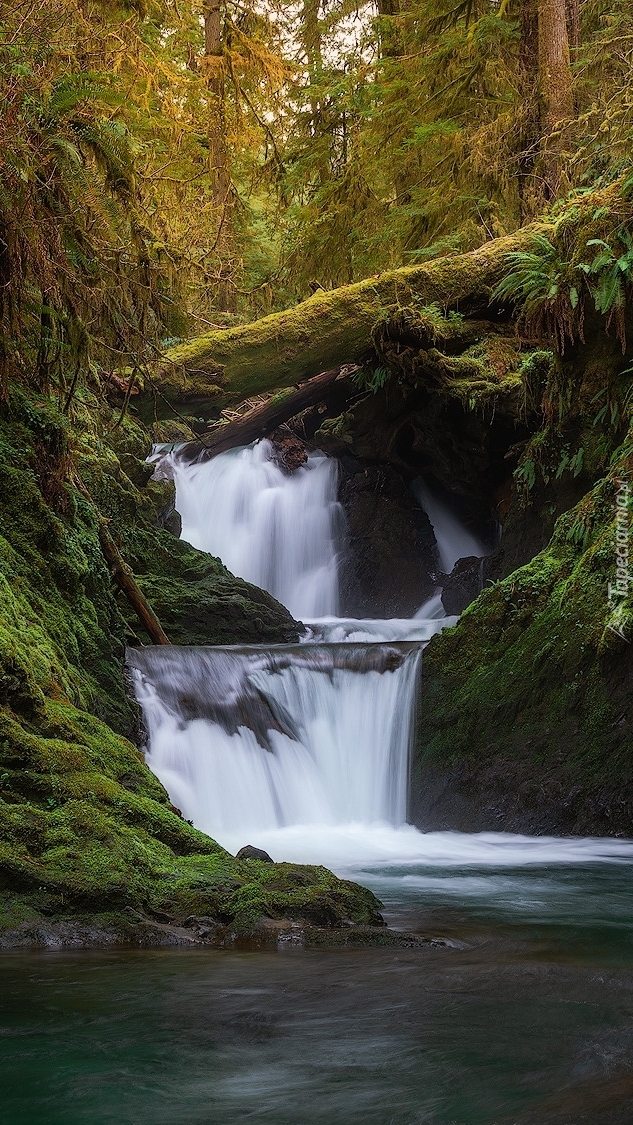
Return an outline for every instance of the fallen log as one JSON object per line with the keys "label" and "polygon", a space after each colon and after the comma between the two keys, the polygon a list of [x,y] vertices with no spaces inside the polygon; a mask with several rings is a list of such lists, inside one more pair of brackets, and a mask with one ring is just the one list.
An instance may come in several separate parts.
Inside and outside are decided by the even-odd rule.
{"label": "fallen log", "polygon": [[251,397],[291,386],[345,362],[361,362],[371,347],[372,331],[401,308],[414,302],[473,312],[487,308],[491,292],[506,271],[508,254],[525,248],[537,233],[551,229],[541,222],[489,242],[468,253],[439,258],[423,264],[388,271],[363,281],[327,291],[321,290],[293,308],[269,315],[250,324],[211,332],[169,350],[151,369],[144,386],[159,411],[175,402],[201,416]]}
{"label": "fallen log", "polygon": [[204,461],[235,447],[246,445],[268,436],[279,427],[305,410],[318,405],[323,401],[336,382],[337,389],[346,390],[350,396],[358,392],[350,376],[359,368],[355,365],[344,365],[323,372],[304,382],[294,389],[278,395],[204,434],[200,441],[188,443],[178,451],[179,458],[188,461]]}

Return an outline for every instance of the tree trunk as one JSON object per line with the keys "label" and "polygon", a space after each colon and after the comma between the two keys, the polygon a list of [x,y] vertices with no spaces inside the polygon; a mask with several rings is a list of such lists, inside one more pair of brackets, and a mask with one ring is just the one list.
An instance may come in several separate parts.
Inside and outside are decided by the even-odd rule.
{"label": "tree trunk", "polygon": [[566,0],[566,18],[569,46],[571,51],[576,50],[580,45],[580,23],[579,0]]}
{"label": "tree trunk", "polygon": [[323,63],[322,56],[321,31],[319,19],[319,0],[304,0],[300,22],[301,34],[307,65],[309,86],[308,87],[312,117],[312,129],[315,136],[319,130],[320,104],[320,85],[322,78]]}
{"label": "tree trunk", "polygon": [[204,10],[204,28],[205,50],[202,68],[207,80],[209,104],[208,137],[209,147],[209,164],[214,202],[217,213],[217,231],[215,248],[220,262],[215,304],[223,311],[234,312],[236,307],[236,293],[232,278],[235,264],[235,243],[232,212],[231,183],[226,135],[225,74],[222,28],[223,18],[222,0],[207,0]]}
{"label": "tree trunk", "polygon": [[546,194],[549,199],[556,198],[560,187],[562,164],[562,156],[565,146],[565,139],[562,123],[573,114],[573,106],[566,4],[565,0],[538,0],[539,84],[542,110],[541,127],[543,142],[543,174]]}
{"label": "tree trunk", "polygon": [[538,210],[541,199],[541,192],[537,189],[534,177],[534,167],[539,148],[540,136],[539,114],[537,97],[539,52],[537,0],[523,0],[521,7],[521,34],[519,54],[519,88],[524,116],[521,124],[519,165],[518,170],[519,212],[521,224],[525,222]]}
{"label": "tree trunk", "polygon": [[391,21],[400,14],[400,0],[378,0],[377,5],[378,13],[381,18],[389,19],[390,23],[384,22],[381,31],[379,46],[380,56],[398,58],[402,53],[402,44],[399,29]]}

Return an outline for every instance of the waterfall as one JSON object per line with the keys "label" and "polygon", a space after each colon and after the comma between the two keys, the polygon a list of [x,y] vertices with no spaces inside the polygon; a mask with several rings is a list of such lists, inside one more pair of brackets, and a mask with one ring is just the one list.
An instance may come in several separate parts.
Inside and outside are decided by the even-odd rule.
{"label": "waterfall", "polygon": [[149,736],[148,762],[185,816],[229,848],[248,842],[261,833],[298,825],[332,827],[354,823],[386,822],[396,827],[406,821],[408,769],[419,647],[412,645],[341,645],[279,646],[268,652],[258,648],[222,649],[202,648],[136,649],[128,655]]}
{"label": "waterfall", "polygon": [[272,460],[273,447],[267,440],[250,447],[234,450],[198,464],[184,464],[174,457],[172,462],[177,494],[177,507],[182,519],[182,538],[198,548],[221,558],[231,572],[270,592],[298,619],[335,615],[338,609],[337,542],[341,534],[342,516],[337,500],[337,462],[321,453],[310,453],[307,463],[289,475]]}
{"label": "waterfall", "polygon": [[450,574],[458,559],[474,556],[482,559],[488,552],[481,542],[475,538],[441,502],[425,482],[419,479],[413,484],[413,492],[420,505],[428,516],[434,531],[442,568],[445,574]]}
{"label": "waterfall", "polygon": [[176,485],[176,506],[182,517],[182,536],[195,546],[219,556],[232,572],[270,591],[309,626],[302,644],[265,647],[151,647],[129,650],[128,659],[148,734],[147,761],[185,817],[232,851],[249,842],[269,849],[275,858],[323,862],[324,856],[369,853],[379,839],[393,853],[395,838],[410,840],[413,829],[406,825],[408,779],[420,651],[432,635],[456,619],[446,618],[438,595],[425,604],[411,620],[350,620],[337,617],[338,588],[337,557],[343,522],[337,499],[337,462],[321,453],[311,452],[305,465],[288,474],[275,463],[272,443],[263,441],[254,446],[225,453],[199,465],[180,462],[176,452],[167,455]]}

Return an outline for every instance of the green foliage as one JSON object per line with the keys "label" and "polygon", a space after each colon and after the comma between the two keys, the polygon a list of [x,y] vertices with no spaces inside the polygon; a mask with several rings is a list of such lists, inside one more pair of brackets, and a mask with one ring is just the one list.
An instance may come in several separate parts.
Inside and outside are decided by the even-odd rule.
{"label": "green foliage", "polygon": [[603,239],[591,239],[587,241],[587,247],[600,247],[589,266],[583,263],[579,266],[587,275],[589,287],[595,303],[596,310],[605,317],[607,330],[613,322],[624,353],[626,347],[625,308],[633,279],[633,240],[629,231],[625,229],[615,231],[613,239],[616,249]]}
{"label": "green foliage", "polygon": [[584,450],[581,445],[574,454],[570,454],[569,446],[565,445],[562,450],[560,460],[556,469],[555,478],[559,480],[565,471],[569,471],[575,478],[579,475],[583,468]]}
{"label": "green foliage", "polygon": [[578,292],[581,281],[580,269],[568,260],[559,249],[545,235],[536,235],[529,250],[508,255],[509,272],[493,291],[492,300],[515,302],[520,308],[519,324],[527,333],[545,341],[551,337],[562,354],[567,340],[573,341],[578,334],[582,340],[583,306]]}
{"label": "green foliage", "polygon": [[[623,185],[620,181],[609,191],[607,204],[596,208],[593,196],[572,203],[559,215],[552,238],[536,234],[528,250],[508,255],[508,272],[493,291],[493,300],[512,302],[518,307],[518,329],[543,342],[551,340],[562,355],[567,341],[583,340],[586,301],[590,296],[597,312],[604,317],[607,331],[613,325],[624,352],[626,347],[625,312],[633,281],[633,239],[630,232],[633,215],[623,196]],[[603,237],[586,237],[591,228],[607,232]]]}
{"label": "green foliage", "polygon": [[354,382],[360,389],[369,391],[375,394],[387,385],[391,377],[391,370],[385,365],[378,365],[372,368],[363,367],[352,376]]}
{"label": "green foliage", "polygon": [[517,483],[523,487],[526,491],[530,491],[534,486],[536,479],[535,461],[528,457],[526,460],[522,461],[515,471],[514,476]]}

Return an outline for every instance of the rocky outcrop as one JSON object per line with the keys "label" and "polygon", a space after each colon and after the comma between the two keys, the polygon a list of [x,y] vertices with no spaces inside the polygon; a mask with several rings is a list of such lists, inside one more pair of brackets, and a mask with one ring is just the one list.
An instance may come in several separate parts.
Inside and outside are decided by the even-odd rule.
{"label": "rocky outcrop", "polygon": [[[173,518],[174,486],[170,479],[152,480],[143,459],[151,445],[148,434],[136,423],[128,418],[124,430],[112,434],[108,443],[96,456],[89,442],[81,440],[80,471],[101,514],[110,520],[110,531],[115,537],[125,560],[131,567],[140,588],[159,618],[171,642],[177,644],[285,643],[299,639],[302,628],[279,602],[266,592],[230,574],[220,560],[197,550],[175,536],[169,529],[179,527]],[[129,641],[146,643],[149,639],[142,625],[123,600],[119,598],[119,606],[130,631]]]}
{"label": "rocky outcrop", "polygon": [[95,508],[67,481],[71,454],[121,551],[148,592],[162,595],[161,609],[175,639],[262,640],[296,637],[297,624],[268,596],[231,577],[220,563],[180,543],[155,523],[156,512],[164,508],[169,488],[148,482],[139,458],[148,440],[130,420],[118,428],[93,400],[72,429],[52,400],[16,389],[0,412],[0,918],[0,948],[21,946],[50,948],[110,944],[227,944],[266,931],[266,922],[330,929],[380,926],[379,904],[371,893],[320,868],[237,859],[183,819],[131,740],[138,731],[136,709],[126,693],[123,670],[125,644],[136,625],[118,602],[101,549]]}
{"label": "rocky outcrop", "polygon": [[486,560],[475,556],[469,556],[458,560],[449,575],[442,574],[438,575],[438,582],[442,591],[441,599],[444,610],[447,616],[459,615],[471,604],[483,589],[486,573]]}
{"label": "rocky outcrop", "polygon": [[406,481],[388,465],[372,465],[345,455],[339,458],[341,469],[339,496],[346,518],[346,547],[341,563],[341,605],[343,614],[353,617],[410,617],[435,590],[436,584],[431,576],[438,568],[437,548],[432,527],[426,515],[415,501]]}
{"label": "rocky outcrop", "polygon": [[419,714],[418,742],[413,765],[411,817],[422,829],[502,830],[562,834],[633,835],[633,764],[630,753],[633,735],[633,611],[628,593],[609,600],[609,583],[614,583],[618,561],[617,497],[623,481],[633,480],[632,432],[607,474],[573,509],[558,519],[551,543],[529,563],[485,590],[464,613],[456,627],[433,639],[424,655]]}

